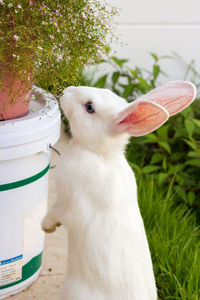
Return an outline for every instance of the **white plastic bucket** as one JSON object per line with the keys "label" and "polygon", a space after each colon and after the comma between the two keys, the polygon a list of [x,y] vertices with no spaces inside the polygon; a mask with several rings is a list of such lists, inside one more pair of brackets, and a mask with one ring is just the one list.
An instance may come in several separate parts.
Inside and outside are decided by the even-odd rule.
{"label": "white plastic bucket", "polygon": [[48,174],[50,159],[50,153],[49,144],[53,145],[58,139],[60,135],[60,114],[56,99],[52,95],[37,87],[33,87],[33,95],[31,99],[29,113],[27,116],[13,120],[5,121],[0,122],[0,299],[16,293],[24,289],[34,281],[38,277],[42,263],[42,255],[44,244],[44,234],[41,230],[41,221],[46,211],[47,205],[48,183]]}

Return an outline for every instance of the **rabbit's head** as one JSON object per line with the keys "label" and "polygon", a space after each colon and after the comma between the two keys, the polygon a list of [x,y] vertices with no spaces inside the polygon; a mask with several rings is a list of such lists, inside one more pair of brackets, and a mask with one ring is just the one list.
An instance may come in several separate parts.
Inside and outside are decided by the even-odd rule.
{"label": "rabbit's head", "polygon": [[69,122],[73,138],[83,146],[88,149],[98,153],[104,153],[118,151],[126,145],[129,135],[136,136],[141,136],[153,131],[162,125],[170,116],[179,112],[189,105],[195,99],[196,93],[196,89],[194,85],[188,82],[180,81],[175,82],[171,82],[163,86],[157,88],[133,102],[129,104],[122,98],[118,96],[109,90],[90,87],[68,87],[63,91],[63,95],[60,100],[62,108]]}

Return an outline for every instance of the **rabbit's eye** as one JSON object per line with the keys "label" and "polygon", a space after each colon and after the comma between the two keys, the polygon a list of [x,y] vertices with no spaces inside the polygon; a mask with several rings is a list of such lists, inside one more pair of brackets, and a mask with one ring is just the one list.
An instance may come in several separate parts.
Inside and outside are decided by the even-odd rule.
{"label": "rabbit's eye", "polygon": [[91,101],[90,101],[86,103],[85,107],[87,112],[90,113],[94,113],[95,111],[93,107],[93,105]]}

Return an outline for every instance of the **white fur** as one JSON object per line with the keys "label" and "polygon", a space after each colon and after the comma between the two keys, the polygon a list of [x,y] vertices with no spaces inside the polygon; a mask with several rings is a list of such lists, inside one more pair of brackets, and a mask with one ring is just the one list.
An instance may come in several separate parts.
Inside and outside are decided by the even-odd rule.
{"label": "white fur", "polygon": [[[113,134],[111,122],[127,105],[126,101],[107,90],[83,87],[71,87],[65,90],[61,102],[62,107],[70,122],[73,137],[62,154],[60,164],[56,166],[58,200],[48,213],[42,224],[43,230],[49,231],[55,228],[56,223],[62,223],[68,229],[68,268],[62,288],[61,300],[157,300],[157,295],[150,254],[144,228],[137,201],[137,191],[135,177],[124,156],[124,149],[128,139],[128,134]],[[92,101],[96,111],[93,115],[86,112],[84,105],[88,100]]]}

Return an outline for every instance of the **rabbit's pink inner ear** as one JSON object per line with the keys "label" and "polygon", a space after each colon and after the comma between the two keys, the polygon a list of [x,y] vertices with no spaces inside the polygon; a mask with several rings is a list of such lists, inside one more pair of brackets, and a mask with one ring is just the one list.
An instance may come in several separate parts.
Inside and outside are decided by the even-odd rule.
{"label": "rabbit's pink inner ear", "polygon": [[175,82],[170,82],[151,91],[145,95],[139,98],[140,99],[144,99],[152,101],[157,103],[164,107],[168,112],[170,116],[174,115],[178,113],[184,109],[193,102],[196,96],[196,88],[192,83],[185,81],[173,81]]}
{"label": "rabbit's pink inner ear", "polygon": [[153,131],[162,125],[168,119],[169,115],[165,109],[158,104],[143,100],[138,100],[129,105],[125,110],[121,112],[118,118],[115,126],[118,133],[126,132],[133,136],[140,136],[144,135]]}

